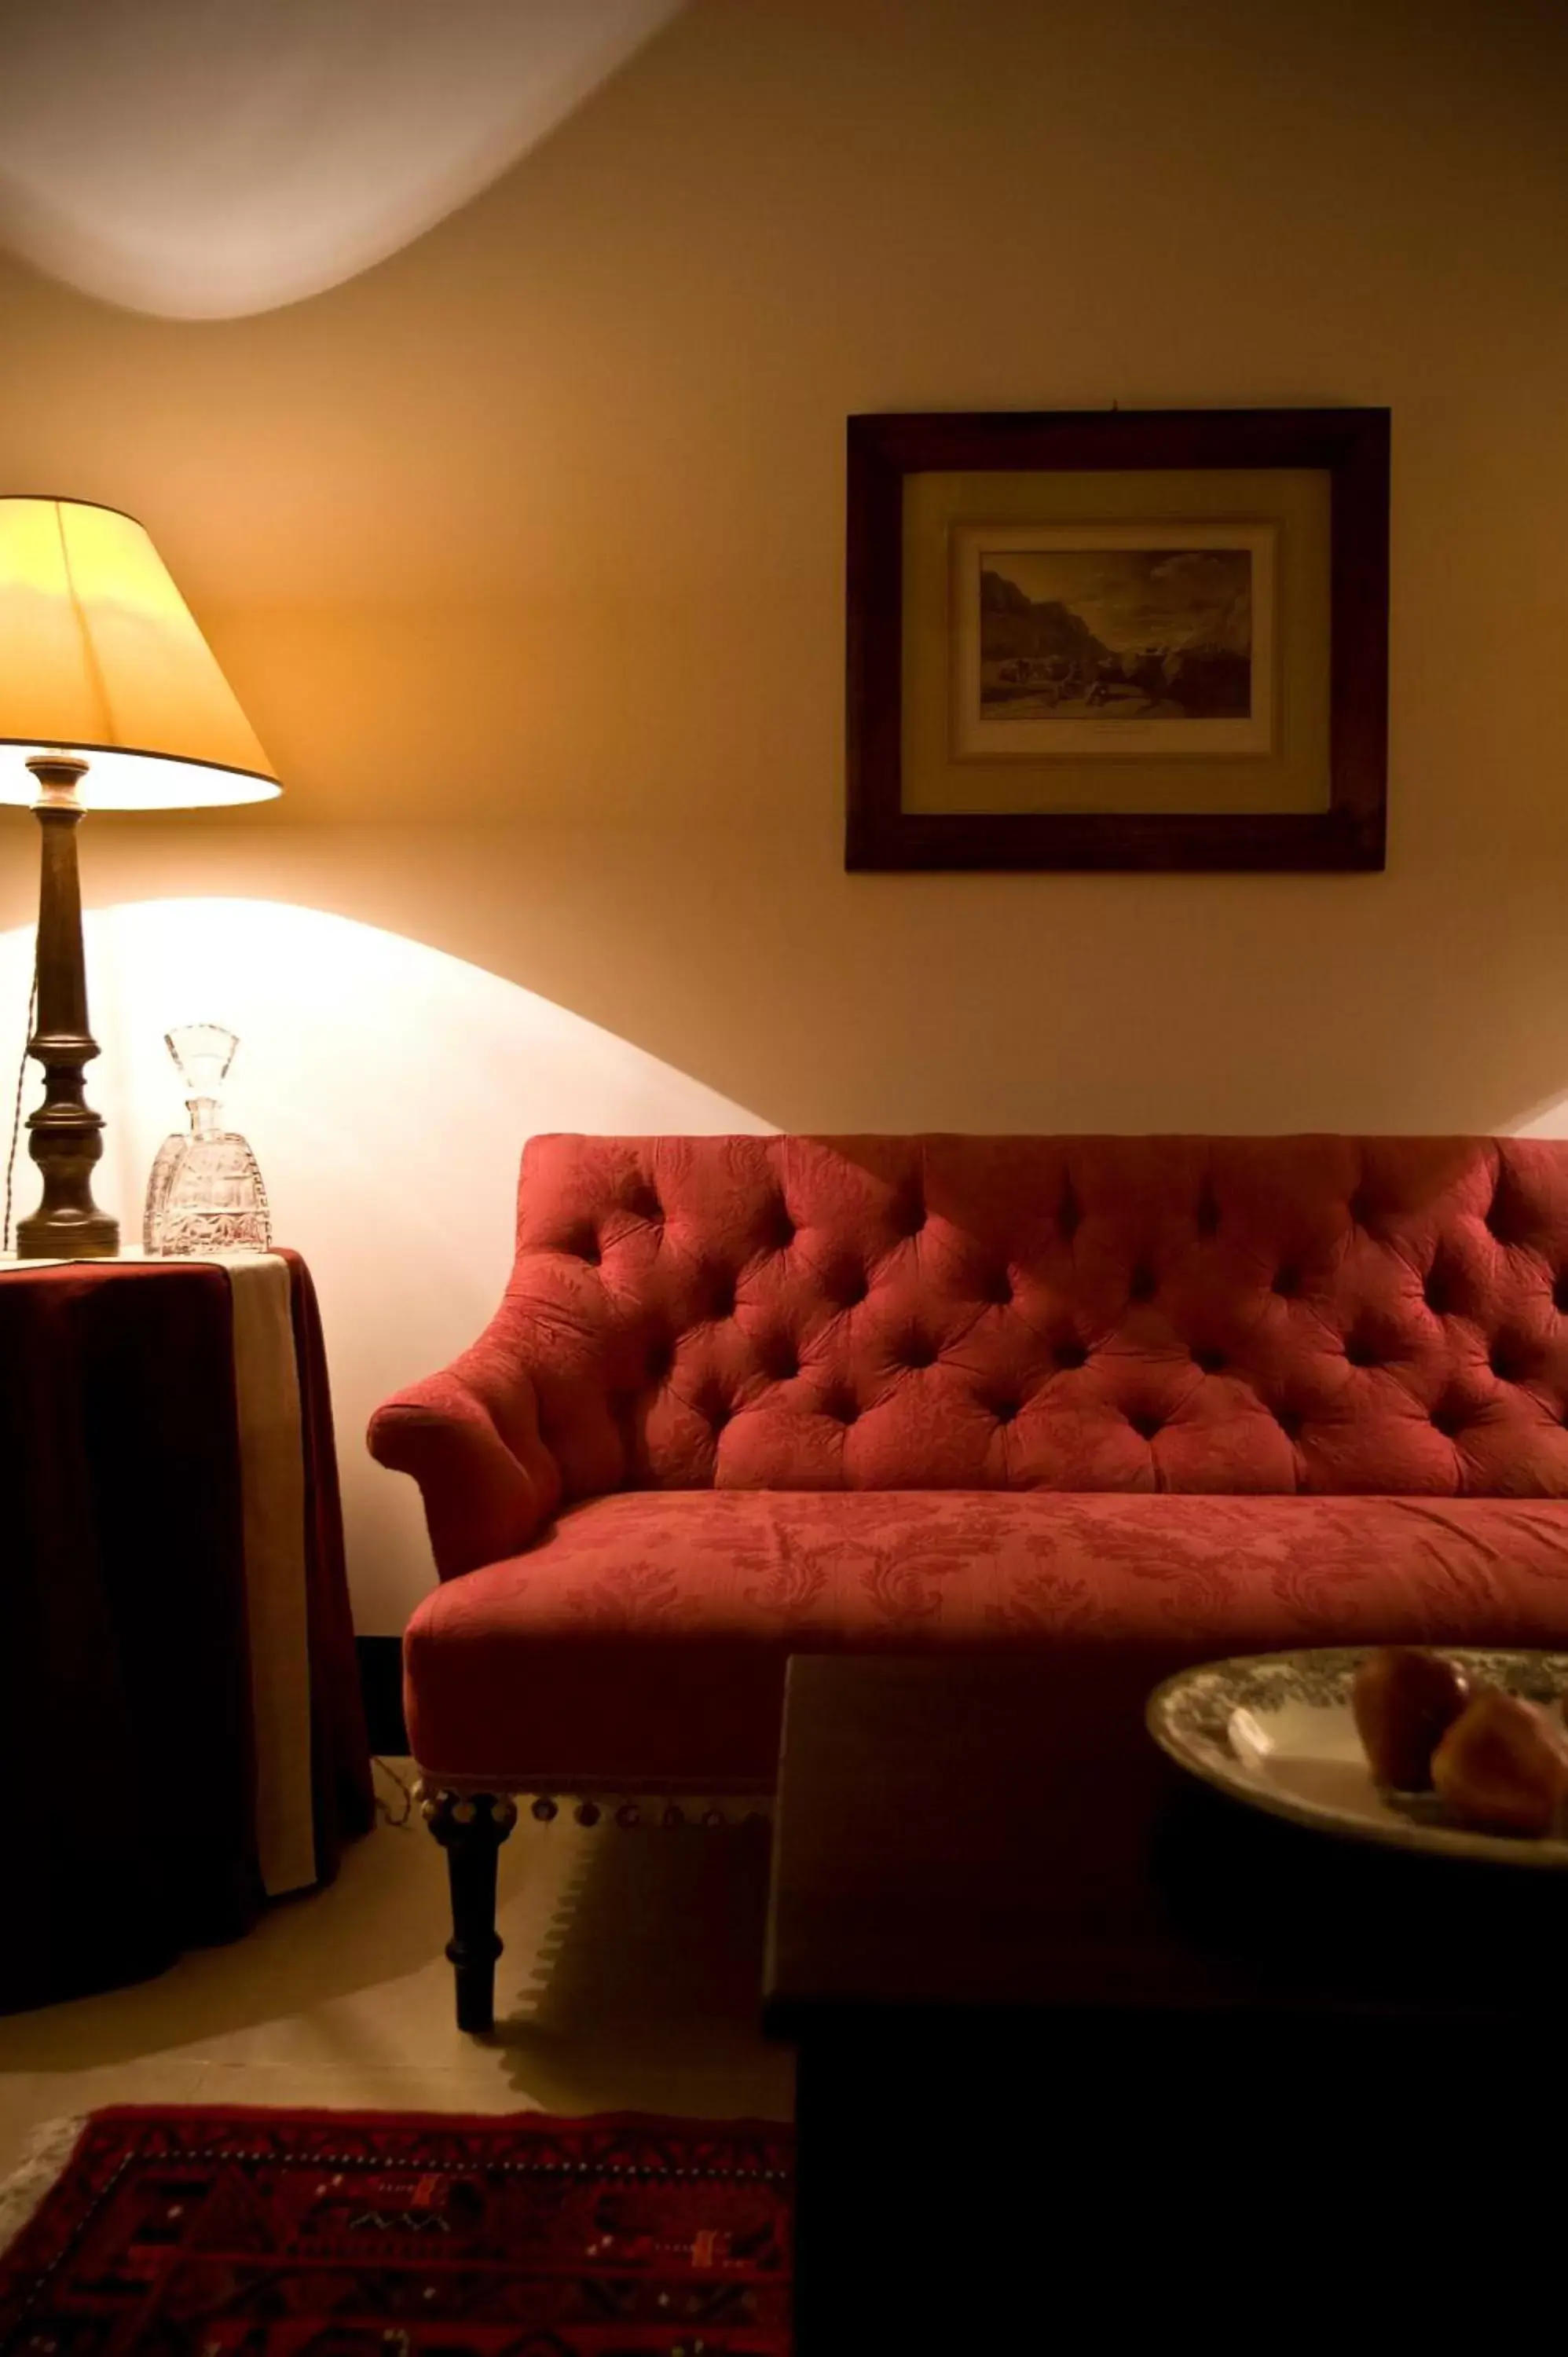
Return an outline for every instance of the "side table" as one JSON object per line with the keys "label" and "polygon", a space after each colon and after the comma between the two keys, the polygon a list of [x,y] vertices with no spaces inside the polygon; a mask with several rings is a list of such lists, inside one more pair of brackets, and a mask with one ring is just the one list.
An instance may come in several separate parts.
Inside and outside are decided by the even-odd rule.
{"label": "side table", "polygon": [[345,1575],[329,1394],[315,1290],[300,1255],[283,1251],[199,1260],[0,1264],[0,1757],[7,1796],[6,1936],[0,1943],[0,2008],[15,2009],[122,1984],[164,1968],[183,1947],[236,1937],[270,1899],[331,1878],[341,1842],[367,1829],[374,1813]]}

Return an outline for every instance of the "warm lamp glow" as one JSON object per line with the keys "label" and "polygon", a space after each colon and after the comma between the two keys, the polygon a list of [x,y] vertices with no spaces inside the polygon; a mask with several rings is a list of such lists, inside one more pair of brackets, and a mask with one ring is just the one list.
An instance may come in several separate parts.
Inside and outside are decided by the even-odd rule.
{"label": "warm lamp glow", "polygon": [[[311,906],[226,896],[128,900],[114,893],[85,919],[105,1052],[100,1071],[109,1124],[100,1175],[102,1197],[137,1233],[147,1170],[161,1140],[180,1121],[180,1090],[163,1034],[196,1017],[219,1020],[242,1037],[226,1110],[261,1158],[280,1236],[304,1252],[330,1311],[331,1382],[340,1442],[343,1501],[361,1632],[399,1630],[430,1582],[428,1540],[413,1485],[390,1482],[348,1438],[390,1391],[464,1349],[492,1311],[510,1264],[520,1146],[536,1130],[765,1134],[771,1124],[691,1073],[542,995],[422,941]],[[0,1071],[14,1070],[35,950],[31,926],[0,931]]]}
{"label": "warm lamp glow", "polygon": [[86,501],[0,496],[0,800],[31,803],[40,832],[40,892],[35,968],[35,1023],[27,1050],[45,1070],[44,1103],[28,1116],[29,1151],[44,1179],[41,1204],[15,1229],[19,1258],[109,1258],[118,1252],[118,1223],[92,1200],[91,1173],[102,1152],[102,1120],[84,1098],[84,1070],[100,1051],[89,1026],[76,833],[86,807],[169,808],[262,800],[279,791],[274,773],[222,673],[141,524],[119,511]]}
{"label": "warm lamp glow", "polygon": [[279,791],[274,770],[144,527],[118,511],[76,500],[0,496],[0,802],[33,804],[39,788],[24,762],[42,750],[68,750],[89,759],[81,799],[89,808],[150,809],[237,803],[270,798]]}

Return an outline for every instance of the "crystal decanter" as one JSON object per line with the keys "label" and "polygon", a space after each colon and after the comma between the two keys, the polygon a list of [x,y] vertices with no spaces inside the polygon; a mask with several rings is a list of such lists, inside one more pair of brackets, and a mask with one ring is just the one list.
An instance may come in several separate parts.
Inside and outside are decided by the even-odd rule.
{"label": "crystal decanter", "polygon": [[187,1086],[190,1134],[170,1135],[159,1150],[149,1180],[144,1227],[144,1247],[150,1255],[176,1256],[229,1250],[266,1250],[271,1244],[271,1224],[265,1188],[252,1150],[244,1136],[219,1126],[219,1092],[239,1043],[237,1036],[221,1027],[192,1024],[167,1032],[165,1042]]}

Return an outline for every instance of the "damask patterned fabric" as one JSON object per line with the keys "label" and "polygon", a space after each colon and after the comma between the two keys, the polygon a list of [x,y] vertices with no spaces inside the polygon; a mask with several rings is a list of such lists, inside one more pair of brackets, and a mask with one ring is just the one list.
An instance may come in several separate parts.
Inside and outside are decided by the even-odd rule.
{"label": "damask patterned fabric", "polygon": [[[1209,1641],[1262,1642],[1349,1630],[1339,1610],[1293,1620],[1261,1547],[1271,1501],[1365,1501],[1333,1519],[1340,1554],[1361,1564],[1358,1629],[1393,1634],[1422,1580],[1427,1627],[1452,1561],[1447,1524],[1437,1559],[1378,1552],[1373,1501],[1535,1501],[1530,1545],[1543,1563],[1568,1537],[1568,1142],[1484,1139],[902,1137],[553,1138],[532,1140],[522,1160],[515,1265],[497,1318],[454,1366],[389,1402],[371,1424],[373,1453],[419,1479],[439,1573],[461,1587],[426,1603],[409,1635],[411,1708],[422,1742],[458,1738],[446,1697],[461,1680],[492,1691],[480,1650],[562,1657],[575,1638],[553,1615],[580,1569],[577,1504],[656,1493],[671,1509],[645,1558],[683,1647],[741,1645],[747,1661],[793,1644],[879,1641],[885,1631],[856,1568],[854,1500],[877,1519],[890,1493],[920,1492],[973,1571],[943,1589],[943,1611],[909,1620],[950,1641],[1013,1609],[1014,1572],[985,1569],[987,1528],[1014,1530],[1004,1501],[1056,1499],[1053,1528],[1094,1530],[1069,1576],[1112,1624],[1153,1592],[1124,1588],[1093,1501],[1158,1500],[1148,1532],[1206,1560],[1228,1601],[1200,1620]],[[839,1571],[795,1626],[730,1625],[746,1571],[695,1531],[736,1530],[715,1511],[723,1499],[757,1497],[765,1522],[786,1492],[833,1493],[815,1528]],[[1508,1584],[1490,1590],[1488,1637],[1520,1636]],[[639,1662],[658,1614],[647,1609],[624,1642]],[[716,1730],[723,1708],[693,1670],[691,1691]],[[1207,1589],[1173,1587],[1172,1629]],[[1519,1525],[1503,1518],[1482,1549],[1507,1553]],[[616,1526],[626,1579],[635,1580],[630,1523]],[[1568,1613],[1530,1624],[1568,1641]],[[540,1723],[531,1719],[524,1749],[541,1766]]]}
{"label": "damask patterned fabric", "polygon": [[417,1609],[406,1635],[411,1742],[424,1768],[451,1781],[536,1782],[546,1790],[657,1789],[697,1792],[772,1783],[786,1661],[790,1652],[1136,1644],[1170,1663],[1294,1643],[1436,1640],[1561,1644],[1568,1635],[1568,1524],[1562,1505],[1538,1501],[899,1491],[834,1494],[697,1491],[618,1494],[570,1511],[542,1546],[439,1587]]}

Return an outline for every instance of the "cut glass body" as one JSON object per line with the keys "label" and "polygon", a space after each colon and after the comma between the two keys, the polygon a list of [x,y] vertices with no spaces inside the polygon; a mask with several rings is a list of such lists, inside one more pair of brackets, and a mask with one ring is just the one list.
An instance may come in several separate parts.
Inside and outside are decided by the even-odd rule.
{"label": "cut glass body", "polygon": [[220,1090],[239,1043],[236,1035],[218,1026],[191,1025],[170,1031],[165,1040],[188,1091],[189,1134],[170,1135],[159,1150],[149,1180],[144,1226],[144,1248],[154,1256],[175,1256],[232,1250],[266,1250],[271,1244],[271,1223],[265,1188],[252,1150],[244,1136],[220,1126]]}

